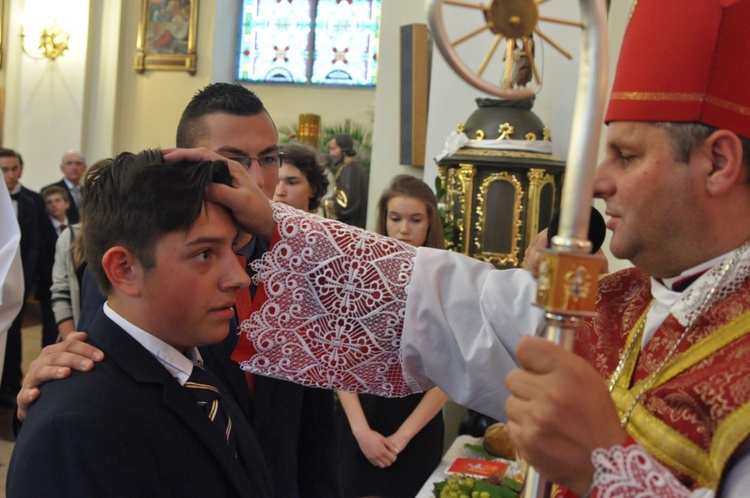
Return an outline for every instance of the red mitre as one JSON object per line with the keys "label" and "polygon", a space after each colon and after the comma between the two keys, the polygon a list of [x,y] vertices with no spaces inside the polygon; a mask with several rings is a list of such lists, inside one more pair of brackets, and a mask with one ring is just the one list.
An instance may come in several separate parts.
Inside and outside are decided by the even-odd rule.
{"label": "red mitre", "polygon": [[744,137],[750,137],[750,0],[637,0],[624,39],[605,121],[649,121],[700,122],[715,127],[728,129]]}

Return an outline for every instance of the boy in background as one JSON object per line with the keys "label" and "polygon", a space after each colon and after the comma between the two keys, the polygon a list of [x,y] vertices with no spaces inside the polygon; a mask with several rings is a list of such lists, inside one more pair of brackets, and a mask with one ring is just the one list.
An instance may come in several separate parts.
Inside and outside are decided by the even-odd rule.
{"label": "boy in background", "polygon": [[43,221],[40,253],[38,266],[39,270],[39,278],[36,291],[36,297],[40,304],[42,323],[42,347],[55,343],[58,337],[58,329],[52,308],[51,293],[50,288],[52,284],[52,271],[55,255],[55,247],[58,236],[70,225],[66,213],[70,205],[70,200],[66,189],[57,185],[51,185],[42,190],[41,194],[44,202],[47,219]]}

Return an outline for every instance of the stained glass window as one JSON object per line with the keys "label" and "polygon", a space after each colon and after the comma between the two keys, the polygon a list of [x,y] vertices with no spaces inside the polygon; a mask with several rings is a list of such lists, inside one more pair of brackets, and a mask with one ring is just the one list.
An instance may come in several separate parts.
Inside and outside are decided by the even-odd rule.
{"label": "stained glass window", "polygon": [[259,82],[309,83],[327,85],[374,86],[376,81],[381,0],[243,0],[237,71],[237,80]]}

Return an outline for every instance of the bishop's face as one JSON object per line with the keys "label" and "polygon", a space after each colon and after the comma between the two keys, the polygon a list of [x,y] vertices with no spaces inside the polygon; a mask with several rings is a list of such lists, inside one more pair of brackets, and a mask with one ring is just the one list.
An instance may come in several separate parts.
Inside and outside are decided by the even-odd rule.
{"label": "bishop's face", "polygon": [[619,258],[628,259],[640,269],[657,277],[674,276],[693,265],[684,265],[689,248],[700,238],[701,224],[701,191],[700,162],[705,160],[705,155],[694,153],[688,164],[676,161],[670,133],[664,128],[641,122],[615,122],[610,124],[607,139],[607,152],[595,174],[595,195],[606,202],[607,226],[612,232],[610,247],[612,254]]}

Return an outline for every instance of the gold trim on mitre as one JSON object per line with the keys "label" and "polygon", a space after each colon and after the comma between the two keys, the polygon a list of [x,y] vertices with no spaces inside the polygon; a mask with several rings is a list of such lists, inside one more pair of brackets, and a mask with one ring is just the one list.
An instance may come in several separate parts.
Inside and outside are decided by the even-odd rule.
{"label": "gold trim on mitre", "polygon": [[613,92],[609,100],[634,101],[680,102],[704,102],[734,112],[744,115],[750,116],[750,107],[741,105],[724,99],[700,93],[676,92]]}
{"label": "gold trim on mitre", "polygon": [[656,101],[697,102],[704,101],[705,95],[701,93],[673,92],[613,92],[609,100],[641,101]]}
{"label": "gold trim on mitre", "polygon": [[730,101],[716,97],[710,96],[706,96],[706,102],[708,103],[743,115],[750,116],[750,107],[740,105]]}

